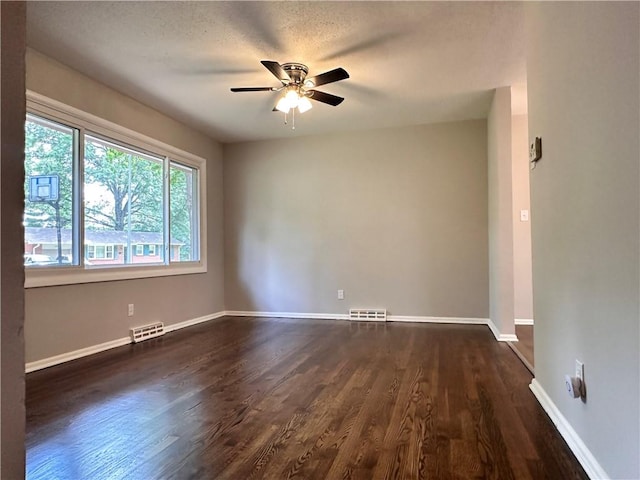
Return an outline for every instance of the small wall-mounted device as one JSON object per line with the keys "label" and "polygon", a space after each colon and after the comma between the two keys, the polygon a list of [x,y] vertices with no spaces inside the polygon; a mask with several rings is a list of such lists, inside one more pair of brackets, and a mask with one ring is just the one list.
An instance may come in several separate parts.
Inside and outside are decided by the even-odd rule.
{"label": "small wall-mounted device", "polygon": [[536,136],[534,142],[530,146],[529,156],[531,164],[531,169],[534,169],[537,163],[541,159],[542,153],[541,138]]}
{"label": "small wall-mounted device", "polygon": [[565,375],[565,385],[567,390],[569,394],[572,398],[581,398],[583,395],[583,391],[582,386],[583,388],[582,380],[577,377],[570,377],[569,375]]}

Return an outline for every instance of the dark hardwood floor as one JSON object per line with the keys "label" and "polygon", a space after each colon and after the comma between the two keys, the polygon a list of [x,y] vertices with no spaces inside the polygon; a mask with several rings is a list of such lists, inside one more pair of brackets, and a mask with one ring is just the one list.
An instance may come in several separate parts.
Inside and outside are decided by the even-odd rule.
{"label": "dark hardwood floor", "polygon": [[515,325],[515,331],[518,341],[516,342],[510,342],[510,345],[516,354],[533,375],[534,371],[534,358],[533,333],[534,325]]}
{"label": "dark hardwood floor", "polygon": [[134,345],[122,347],[27,375],[27,479],[145,479],[478,479],[583,479],[587,477],[528,388],[532,376],[506,344],[496,342],[486,326],[354,323],[345,321],[225,318]]}

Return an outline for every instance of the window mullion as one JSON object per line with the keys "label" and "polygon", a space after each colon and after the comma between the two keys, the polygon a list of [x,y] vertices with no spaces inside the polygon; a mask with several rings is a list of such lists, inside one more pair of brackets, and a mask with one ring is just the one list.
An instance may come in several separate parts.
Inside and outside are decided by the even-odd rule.
{"label": "window mullion", "polygon": [[164,264],[169,266],[171,257],[170,218],[170,161],[168,156],[165,156],[163,162],[163,231],[163,240]]}
{"label": "window mullion", "polygon": [[73,143],[77,144],[77,151],[74,156],[73,179],[73,212],[72,216],[73,222],[73,233],[75,248],[74,254],[77,255],[79,266],[84,268],[85,262],[84,208],[83,202],[84,194],[84,143],[85,129],[80,127],[77,131],[77,141]]}
{"label": "window mullion", "polygon": [[[191,231],[192,241],[191,260],[200,260],[202,253],[201,254],[200,235],[200,184],[201,180],[200,175],[200,170],[194,172],[191,179],[192,185],[192,206],[190,214],[191,216]],[[197,257],[193,255],[197,251]]]}

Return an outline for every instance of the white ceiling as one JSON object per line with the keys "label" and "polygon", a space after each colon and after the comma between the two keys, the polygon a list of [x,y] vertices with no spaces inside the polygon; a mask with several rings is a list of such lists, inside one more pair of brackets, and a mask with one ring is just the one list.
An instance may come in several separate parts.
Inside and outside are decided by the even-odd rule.
{"label": "white ceiling", "polygon": [[[230,142],[487,117],[492,88],[526,83],[523,5],[517,2],[125,2],[27,2],[27,43],[31,47],[221,141]],[[272,92],[230,93],[229,87],[256,86],[279,86],[278,80],[260,64],[260,60],[305,63],[312,76],[340,66],[346,69],[352,78],[317,89],[346,98],[337,108],[315,102],[311,111],[297,117],[295,132],[283,125],[283,114],[271,112],[278,94]]]}

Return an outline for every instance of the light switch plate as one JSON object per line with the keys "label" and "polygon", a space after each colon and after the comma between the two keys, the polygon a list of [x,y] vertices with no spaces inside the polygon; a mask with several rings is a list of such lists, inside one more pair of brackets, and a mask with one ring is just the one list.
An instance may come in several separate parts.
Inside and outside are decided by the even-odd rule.
{"label": "light switch plate", "polygon": [[530,145],[529,152],[529,156],[530,162],[534,163],[540,160],[542,156],[542,152],[541,139],[540,137],[535,137],[534,142]]}
{"label": "light switch plate", "polygon": [[580,361],[576,359],[575,362],[575,377],[579,378],[580,380],[584,381],[584,364]]}

